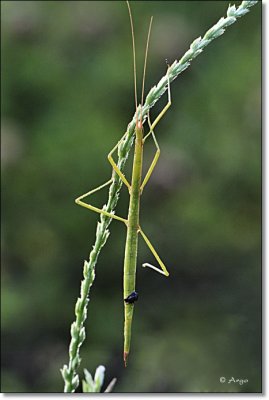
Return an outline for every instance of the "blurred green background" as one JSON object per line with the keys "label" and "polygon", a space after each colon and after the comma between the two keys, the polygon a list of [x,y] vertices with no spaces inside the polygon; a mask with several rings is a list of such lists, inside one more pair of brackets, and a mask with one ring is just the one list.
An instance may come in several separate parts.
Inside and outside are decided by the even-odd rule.
{"label": "blurred green background", "polygon": [[[99,257],[86,326],[87,338],[82,348],[81,373],[85,367],[93,372],[98,364],[106,365],[106,382],[117,376],[116,392],[256,392],[261,390],[261,118],[261,4],[257,4],[221,37],[212,43],[172,85],[172,107],[155,130],[161,149],[160,161],[142,197],[141,224],[171,272],[169,279],[141,267],[142,262],[153,262],[149,249],[140,241],[138,261],[137,287],[140,297],[135,309],[132,344],[128,369],[124,368],[122,358],[123,335],[122,276],[126,230],[119,222],[112,222],[110,239]],[[74,304],[79,293],[83,262],[94,243],[97,215],[75,205],[74,198],[109,179],[111,171],[106,156],[122,135],[134,112],[131,39],[127,7],[123,1],[62,1],[2,1],[2,392],[62,392],[63,383],[59,370],[68,359],[69,329],[74,317]],[[229,1],[132,1],[138,56],[138,79],[140,83],[149,17],[154,16],[146,83],[146,93],[166,72],[165,57],[171,62],[183,55],[193,40],[201,35],[224,15]],[[128,194],[123,187],[117,213],[123,216],[127,214]],[[248,379],[246,385],[220,383],[221,376]],[[150,140],[145,147],[145,169],[154,155],[154,145]],[[95,196],[93,203],[103,205],[108,195],[105,190]],[[164,97],[152,110],[152,120],[168,100]]]}

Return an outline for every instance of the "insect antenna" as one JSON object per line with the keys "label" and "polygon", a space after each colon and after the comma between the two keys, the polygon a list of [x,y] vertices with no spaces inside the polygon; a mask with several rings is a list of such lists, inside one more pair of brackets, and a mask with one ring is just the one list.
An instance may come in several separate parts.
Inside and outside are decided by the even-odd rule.
{"label": "insect antenna", "polygon": [[135,41],[134,29],[132,16],[131,9],[129,2],[130,1],[126,1],[128,9],[130,20],[131,29],[132,39],[133,60],[133,65],[134,83],[134,93],[135,99],[136,117],[136,127],[138,123],[138,118],[137,111],[138,107],[137,100],[137,87],[136,60]]}
{"label": "insect antenna", "polygon": [[143,75],[142,86],[141,103],[141,107],[140,124],[142,128],[142,117],[143,119],[142,113],[144,97],[144,91],[145,79],[147,63],[148,50],[149,46],[149,42],[151,31],[153,17],[151,17],[148,32],[146,46],[144,64]]}

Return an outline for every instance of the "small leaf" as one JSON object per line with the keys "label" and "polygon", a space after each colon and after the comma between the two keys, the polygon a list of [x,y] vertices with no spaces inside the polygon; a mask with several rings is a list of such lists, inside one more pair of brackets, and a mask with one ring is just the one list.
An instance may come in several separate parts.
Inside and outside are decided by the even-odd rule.
{"label": "small leaf", "polygon": [[75,375],[73,379],[72,380],[72,385],[75,390],[78,386],[79,384],[79,379],[78,375]]}
{"label": "small leaf", "polygon": [[101,365],[98,367],[97,367],[94,378],[95,384],[95,392],[100,392],[101,390],[102,384],[103,386],[105,371],[105,367]]}
{"label": "small leaf", "polygon": [[85,379],[88,384],[93,385],[94,383],[94,381],[90,372],[86,369],[84,369],[84,371]]}
{"label": "small leaf", "polygon": [[82,301],[80,300],[82,299],[78,298],[75,306],[75,315],[78,316],[80,314],[81,310],[80,311]]}
{"label": "small leaf", "polygon": [[214,40],[215,39],[220,36],[225,32],[225,29],[220,29],[215,32],[213,38],[214,36]]}
{"label": "small leaf", "polygon": [[104,392],[107,393],[112,392],[113,389],[117,380],[118,379],[114,378],[112,380],[108,385]]}
{"label": "small leaf", "polygon": [[72,338],[77,338],[78,334],[79,333],[78,328],[76,324],[76,322],[73,322],[71,325],[71,334]]}
{"label": "small leaf", "polygon": [[64,365],[62,369],[60,370],[62,375],[64,379],[65,380],[69,380],[70,378],[70,373],[69,373],[67,365]]}
{"label": "small leaf", "polygon": [[226,23],[226,19],[223,17],[217,22],[216,27],[217,29],[221,29],[221,28],[225,27]]}
{"label": "small leaf", "polygon": [[192,49],[189,49],[183,56],[180,61],[183,63],[185,63],[189,61],[189,59],[190,61],[193,55],[193,53]]}
{"label": "small leaf", "polygon": [[193,41],[191,45],[190,44],[190,48],[194,51],[196,51],[200,46],[201,40],[202,40],[201,36],[199,37]]}
{"label": "small leaf", "polygon": [[90,266],[89,261],[88,263],[85,259],[84,263],[83,272],[84,277],[86,278],[87,274],[88,276]]}
{"label": "small leaf", "polygon": [[82,381],[82,386],[84,394],[85,393],[90,393],[95,392],[95,384],[93,380],[92,376],[88,370],[86,369],[84,369],[85,380]]}
{"label": "small leaf", "polygon": [[72,369],[74,371],[76,370],[79,365],[81,360],[79,356],[79,354],[76,354],[75,358],[74,356],[71,363]]}
{"label": "small leaf", "polygon": [[85,329],[83,326],[80,331],[79,339],[80,343],[83,343],[86,337]]}
{"label": "small leaf", "polygon": [[233,6],[229,6],[228,10],[227,11],[227,16],[230,17],[234,17],[236,13],[236,8],[234,4]]}
{"label": "small leaf", "polygon": [[75,356],[77,348],[77,343],[76,339],[72,337],[69,347],[69,354],[71,360],[74,356]]}
{"label": "small leaf", "polygon": [[81,283],[81,296],[82,298],[86,297],[87,293],[87,281],[85,280],[84,279]]}
{"label": "small leaf", "polygon": [[248,9],[238,8],[237,11],[237,17],[240,17],[244,15],[250,11]]}
{"label": "small leaf", "polygon": [[232,17],[227,17],[226,20],[226,25],[225,23],[226,27],[232,24],[236,21],[236,18],[231,16]]}

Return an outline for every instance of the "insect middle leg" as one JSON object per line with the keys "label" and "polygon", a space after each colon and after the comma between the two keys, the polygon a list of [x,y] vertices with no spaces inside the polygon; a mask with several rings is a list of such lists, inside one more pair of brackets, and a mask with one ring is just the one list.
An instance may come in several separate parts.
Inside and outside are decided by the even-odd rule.
{"label": "insect middle leg", "polygon": [[[101,214],[120,221],[125,223],[127,225],[128,221],[125,219],[114,214],[110,213],[105,210],[91,205],[81,200],[100,190],[113,182],[113,175],[110,180],[96,188],[80,196],[75,200],[76,204],[77,204],[91,210]],[[112,155],[116,150],[122,142],[127,134],[127,132],[126,132],[117,144],[110,152],[108,155],[108,159],[113,169],[117,174],[130,191],[131,187],[131,186],[127,180],[124,175],[120,170],[112,157]]]}
{"label": "insect middle leg", "polygon": [[127,226],[127,220],[112,213],[110,213],[103,209],[98,208],[82,201],[82,199],[83,199],[100,190],[106,186],[112,183],[113,179],[111,178],[110,180],[96,188],[80,196],[75,200],[76,204],[77,204],[91,210],[101,214],[120,221],[125,223]]}

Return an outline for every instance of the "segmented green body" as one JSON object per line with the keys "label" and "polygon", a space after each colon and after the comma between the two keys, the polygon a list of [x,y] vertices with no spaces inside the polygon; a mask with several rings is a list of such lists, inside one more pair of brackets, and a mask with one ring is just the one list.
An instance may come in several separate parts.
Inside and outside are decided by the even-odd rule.
{"label": "segmented green body", "polygon": [[[127,235],[125,248],[124,271],[124,299],[126,299],[131,293],[135,291],[136,273],[138,242],[139,219],[140,201],[140,194],[143,154],[143,128],[141,124],[136,128],[135,150],[134,154],[132,180],[130,191],[130,198],[128,216]],[[124,301],[124,312],[125,316],[124,325],[124,361],[126,365],[128,355],[130,350],[131,332],[132,321],[134,309],[134,304],[129,304]]]}

